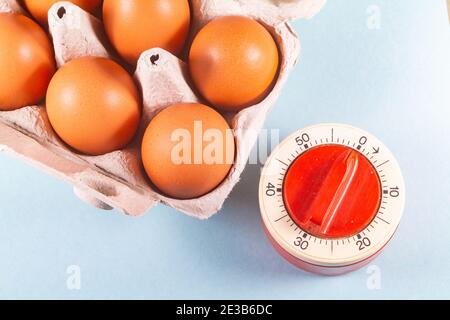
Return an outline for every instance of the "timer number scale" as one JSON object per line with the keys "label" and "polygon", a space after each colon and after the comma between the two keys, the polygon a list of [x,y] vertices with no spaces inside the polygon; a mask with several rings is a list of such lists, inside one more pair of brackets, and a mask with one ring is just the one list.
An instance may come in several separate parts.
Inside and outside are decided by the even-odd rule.
{"label": "timer number scale", "polygon": [[300,130],[290,136],[277,147],[269,158],[262,172],[259,191],[261,214],[266,233],[274,246],[285,258],[302,269],[322,274],[339,274],[354,270],[366,264],[378,254],[392,237],[399,223],[404,208],[404,182],[397,162],[390,152],[377,138],[362,130],[347,125],[337,124],[322,124]]}

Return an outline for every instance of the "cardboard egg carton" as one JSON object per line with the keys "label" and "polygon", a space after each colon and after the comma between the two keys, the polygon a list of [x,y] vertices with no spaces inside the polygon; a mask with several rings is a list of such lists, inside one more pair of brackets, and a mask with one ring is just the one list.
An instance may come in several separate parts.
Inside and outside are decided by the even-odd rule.
{"label": "cardboard egg carton", "polygon": [[[190,82],[186,63],[163,49],[155,48],[144,52],[139,59],[134,75],[136,82],[140,87],[143,98],[143,114],[139,130],[134,139],[125,149],[100,156],[88,156],[76,153],[62,142],[51,128],[44,106],[31,106],[8,112],[0,112],[0,149],[31,163],[53,175],[58,176],[73,185],[75,194],[83,200],[97,207],[105,209],[115,208],[134,216],[143,214],[156,204],[161,202],[194,217],[202,219],[210,217],[220,209],[245,168],[250,152],[264,123],[267,114],[275,102],[289,74],[296,63],[300,52],[300,43],[288,20],[310,18],[322,8],[326,0],[190,0],[192,13],[191,39],[202,26],[215,17],[230,15],[245,15],[261,21],[272,34],[280,49],[281,60],[278,78],[271,92],[263,101],[236,114],[225,114],[236,136],[236,160],[228,176],[215,190],[197,199],[185,200],[172,199],[157,192],[151,185],[142,167],[140,156],[140,145],[145,128],[156,113],[174,103],[203,101],[195,93]],[[118,59],[110,48],[102,26],[102,22],[69,2],[58,2],[49,11],[49,30],[54,45],[56,64],[60,66],[73,59],[85,56],[97,56]],[[0,12],[24,12],[16,0],[0,0]]]}

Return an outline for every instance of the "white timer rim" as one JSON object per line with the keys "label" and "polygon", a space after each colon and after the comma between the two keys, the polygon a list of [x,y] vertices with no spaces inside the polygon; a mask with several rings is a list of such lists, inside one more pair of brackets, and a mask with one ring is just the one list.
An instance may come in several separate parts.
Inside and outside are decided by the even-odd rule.
{"label": "white timer rim", "polygon": [[[279,246],[293,257],[309,264],[327,267],[349,266],[364,261],[377,254],[382,250],[391,239],[395,233],[400,223],[401,218],[403,214],[405,205],[405,184],[398,162],[392,153],[382,142],[369,132],[350,125],[337,123],[321,123],[323,124],[312,125],[298,130],[291,134],[278,145],[273,151],[267,160],[262,171],[259,186],[259,203],[262,220],[266,229]],[[267,181],[269,167],[276,157],[282,153],[283,149],[291,140],[305,132],[319,129],[321,128],[327,129],[336,128],[340,128],[357,132],[365,136],[370,140],[375,142],[383,151],[391,163],[397,185],[403,190],[401,194],[400,202],[397,209],[394,213],[394,218],[389,225],[388,231],[381,240],[364,252],[360,254],[343,258],[336,259],[319,256],[314,256],[299,250],[295,250],[293,246],[278,232],[277,228],[272,221],[270,221],[265,203],[264,190],[264,186]],[[338,143],[328,143],[321,143],[318,145],[328,145],[332,144],[339,145],[343,145]],[[303,149],[296,158],[307,151]],[[380,179],[378,171],[377,174]],[[362,152],[359,152],[365,156]]]}

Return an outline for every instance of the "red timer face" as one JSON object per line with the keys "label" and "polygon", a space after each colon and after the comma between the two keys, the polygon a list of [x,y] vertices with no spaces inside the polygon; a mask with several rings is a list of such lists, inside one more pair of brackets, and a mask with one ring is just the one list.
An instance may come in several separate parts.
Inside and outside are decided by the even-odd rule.
{"label": "red timer face", "polygon": [[377,214],[381,200],[381,185],[375,168],[361,153],[349,147],[340,145],[322,145],[310,149],[299,156],[289,167],[284,180],[283,189],[283,198],[287,211],[294,222],[306,232],[320,238],[337,238],[350,237],[357,234],[368,226]]}

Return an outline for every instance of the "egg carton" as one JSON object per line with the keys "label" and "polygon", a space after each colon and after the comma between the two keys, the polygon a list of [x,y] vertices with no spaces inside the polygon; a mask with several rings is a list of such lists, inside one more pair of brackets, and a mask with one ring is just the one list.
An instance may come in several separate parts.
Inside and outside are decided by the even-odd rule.
{"label": "egg carton", "polygon": [[[60,140],[51,127],[43,105],[25,107],[14,111],[0,112],[0,149],[16,156],[72,184],[76,195],[88,203],[102,209],[118,209],[129,215],[136,216],[142,215],[155,205],[161,202],[193,217],[205,219],[219,211],[232,189],[238,182],[248,160],[251,150],[264,123],[267,114],[276,101],[289,73],[297,62],[300,51],[299,39],[289,24],[289,20],[312,17],[324,6],[325,0],[190,0],[192,14],[191,39],[200,28],[216,16],[244,15],[258,20],[266,26],[277,42],[280,52],[280,71],[272,90],[263,101],[237,113],[225,115],[236,137],[236,161],[225,180],[213,191],[199,198],[188,200],[180,200],[167,197],[157,192],[146,177],[140,158],[140,145],[145,128],[156,113],[170,105],[182,102],[202,102],[201,98],[197,96],[190,82],[186,63],[163,49],[154,48],[142,53],[133,76],[141,89],[143,100],[143,112],[140,127],[134,139],[125,149],[100,156],[88,156],[75,153]],[[58,2],[49,10],[48,21],[58,67],[73,59],[85,56],[101,56],[119,60],[109,45],[100,20],[69,2]],[[0,0],[0,12],[25,12],[16,0]]]}

